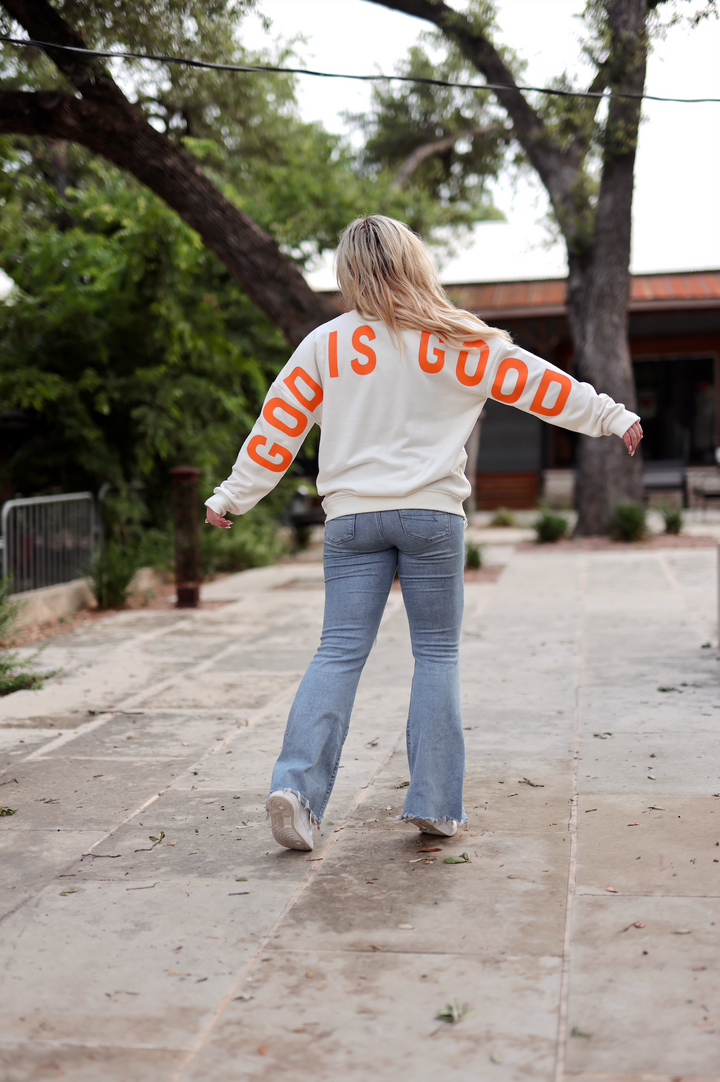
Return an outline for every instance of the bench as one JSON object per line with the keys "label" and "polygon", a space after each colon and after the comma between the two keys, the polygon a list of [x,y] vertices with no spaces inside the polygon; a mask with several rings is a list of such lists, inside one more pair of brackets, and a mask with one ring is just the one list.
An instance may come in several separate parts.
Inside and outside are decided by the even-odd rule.
{"label": "bench", "polygon": [[642,474],[644,495],[648,496],[652,491],[669,490],[681,491],[683,507],[689,507],[689,498],[686,468],[683,460],[667,459],[668,460],[644,461]]}

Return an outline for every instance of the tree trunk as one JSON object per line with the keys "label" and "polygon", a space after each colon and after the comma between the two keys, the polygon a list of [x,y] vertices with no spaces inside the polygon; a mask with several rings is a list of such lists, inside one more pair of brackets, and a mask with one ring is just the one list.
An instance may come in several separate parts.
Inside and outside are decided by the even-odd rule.
{"label": "tree trunk", "polygon": [[[591,244],[583,252],[581,243],[568,240],[568,317],[579,377],[634,411],[637,402],[629,347],[627,310],[630,294],[631,216],[636,148],[640,116],[640,102],[614,98],[610,100],[605,139],[603,168]],[[580,436],[577,487],[578,516],[577,534],[587,535],[604,533],[616,502],[624,500],[642,502],[641,456],[629,457],[621,440]],[[646,0],[611,0],[607,5],[615,70],[620,74],[612,89],[634,93],[643,93],[647,50],[645,27]]]}

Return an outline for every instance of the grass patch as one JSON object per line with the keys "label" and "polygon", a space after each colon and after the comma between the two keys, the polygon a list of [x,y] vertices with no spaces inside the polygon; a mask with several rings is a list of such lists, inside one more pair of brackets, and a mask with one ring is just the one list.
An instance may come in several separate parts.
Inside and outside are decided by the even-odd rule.
{"label": "grass patch", "polygon": [[646,522],[644,509],[631,502],[619,502],[615,507],[614,511],[609,523],[609,531],[612,538],[616,540],[631,542],[641,541],[646,536]]}
{"label": "grass patch", "polygon": [[465,568],[468,570],[479,570],[483,564],[483,559],[481,547],[471,542],[467,542],[465,552]]}
{"label": "grass patch", "polygon": [[30,665],[35,656],[22,662],[16,654],[5,648],[12,643],[12,627],[18,614],[19,604],[10,599],[10,582],[6,579],[0,582],[0,696],[4,696],[20,690],[27,690],[40,687],[45,679],[52,676],[54,672],[40,674],[30,671]]}
{"label": "grass patch", "polygon": [[539,518],[532,524],[535,531],[538,543],[554,543],[566,536],[568,529],[568,519],[564,516],[560,514],[554,513],[547,508],[542,508]]}

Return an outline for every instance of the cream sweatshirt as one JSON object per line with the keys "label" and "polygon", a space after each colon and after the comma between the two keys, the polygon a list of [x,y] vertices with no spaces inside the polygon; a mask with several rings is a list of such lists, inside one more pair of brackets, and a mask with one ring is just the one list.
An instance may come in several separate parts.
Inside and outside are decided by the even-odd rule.
{"label": "cream sweatshirt", "polygon": [[321,426],[317,488],[328,520],[347,514],[405,508],[433,509],[463,516],[463,501],[470,495],[464,447],[486,400],[492,398],[567,429],[596,437],[613,434],[622,437],[639,416],[540,358],[497,338],[467,340],[461,349],[450,347],[430,332],[404,332],[401,351],[383,322],[364,318],[353,310],[321,326],[304,339],[272,385],[255,426],[242,447],[231,474],[205,503],[218,514],[247,512],[275,486],[291,464],[313,424]]}

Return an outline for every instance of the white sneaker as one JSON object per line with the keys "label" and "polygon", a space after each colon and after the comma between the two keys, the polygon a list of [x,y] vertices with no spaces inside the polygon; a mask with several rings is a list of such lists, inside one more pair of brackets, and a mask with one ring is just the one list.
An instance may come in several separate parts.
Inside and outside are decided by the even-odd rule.
{"label": "white sneaker", "polygon": [[313,850],[312,824],[309,810],[303,806],[297,796],[289,791],[278,790],[271,793],[268,799],[267,806],[271,821],[272,834],[277,843],[289,849],[309,851]]}
{"label": "white sneaker", "polygon": [[448,837],[452,837],[457,831],[458,825],[456,820],[446,820],[439,822],[433,822],[428,820],[412,818],[404,821],[415,824],[421,832]]}

